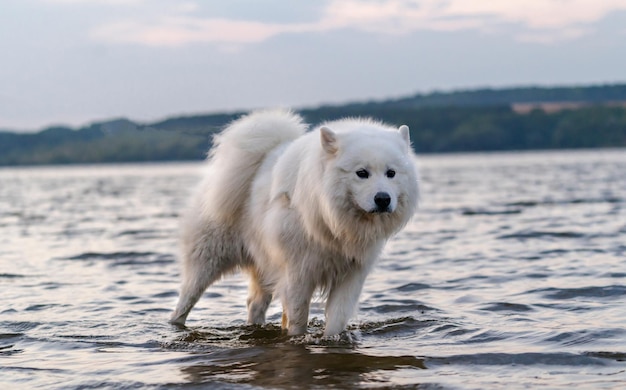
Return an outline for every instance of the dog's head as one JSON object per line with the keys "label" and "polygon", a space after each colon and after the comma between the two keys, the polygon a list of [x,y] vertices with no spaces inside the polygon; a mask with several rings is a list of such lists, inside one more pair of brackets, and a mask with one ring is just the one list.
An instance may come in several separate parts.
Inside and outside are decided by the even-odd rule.
{"label": "dog's head", "polygon": [[[409,128],[403,125],[397,130],[369,120],[346,120],[327,124],[319,129],[322,147],[327,163],[325,173],[326,191],[331,193],[342,207],[351,208],[353,214],[374,218],[380,216],[389,220],[397,219],[403,226],[414,212],[417,199],[417,177],[410,145]],[[385,215],[393,216],[399,214],[396,218],[386,218]]]}

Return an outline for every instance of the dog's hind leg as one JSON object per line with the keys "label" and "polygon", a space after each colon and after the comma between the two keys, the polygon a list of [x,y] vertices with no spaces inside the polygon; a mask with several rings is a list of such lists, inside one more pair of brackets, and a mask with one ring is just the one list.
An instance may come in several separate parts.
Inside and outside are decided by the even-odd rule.
{"label": "dog's hind leg", "polygon": [[170,324],[184,325],[190,311],[200,298],[208,286],[215,282],[225,274],[233,271],[242,264],[242,252],[241,245],[237,245],[239,241],[226,231],[209,225],[204,227],[201,231],[194,234],[190,239],[183,243],[183,262],[181,290],[177,306],[170,318]]}
{"label": "dog's hind leg", "polygon": [[217,273],[212,270],[199,269],[192,274],[184,275],[179,298],[176,308],[172,314],[170,319],[170,323],[180,325],[184,325],[190,311],[200,298],[208,286],[221,277],[221,273]]}
{"label": "dog's hind leg", "polygon": [[249,276],[250,274],[249,295],[247,300],[248,314],[248,324],[264,324],[267,310],[272,300],[272,292],[263,286],[258,273],[257,269],[250,269]]}

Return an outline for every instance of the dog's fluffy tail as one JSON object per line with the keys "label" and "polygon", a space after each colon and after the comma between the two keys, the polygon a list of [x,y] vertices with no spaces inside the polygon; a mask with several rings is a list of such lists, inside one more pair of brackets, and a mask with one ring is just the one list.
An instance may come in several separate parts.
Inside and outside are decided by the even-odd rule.
{"label": "dog's fluffy tail", "polygon": [[201,198],[209,202],[202,205],[202,209],[214,220],[229,225],[236,221],[240,216],[249,193],[254,175],[268,153],[281,144],[294,140],[304,134],[307,128],[301,117],[286,110],[264,110],[251,113],[233,122],[221,133],[214,138],[214,145],[208,157],[209,161],[209,174],[205,176],[207,181],[203,185]]}

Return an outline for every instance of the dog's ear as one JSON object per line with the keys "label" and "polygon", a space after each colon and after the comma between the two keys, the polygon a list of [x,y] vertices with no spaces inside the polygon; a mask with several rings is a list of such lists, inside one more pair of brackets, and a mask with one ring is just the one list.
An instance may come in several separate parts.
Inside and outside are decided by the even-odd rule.
{"label": "dog's ear", "polygon": [[404,140],[407,145],[407,149],[410,149],[411,144],[410,137],[409,127],[405,125],[403,125],[399,127],[398,131]]}
{"label": "dog's ear", "polygon": [[320,132],[321,142],[323,148],[327,153],[331,154],[335,154],[338,150],[337,139],[336,134],[329,128],[324,126],[320,128]]}

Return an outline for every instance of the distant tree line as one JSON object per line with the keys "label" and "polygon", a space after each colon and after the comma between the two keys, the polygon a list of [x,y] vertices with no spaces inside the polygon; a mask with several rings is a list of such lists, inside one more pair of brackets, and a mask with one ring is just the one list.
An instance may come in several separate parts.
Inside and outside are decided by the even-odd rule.
{"label": "distant tree line", "polygon": [[113,162],[128,162],[189,160],[202,158],[209,144],[209,140],[205,135],[189,134],[173,131],[146,129],[115,134],[108,134],[99,128],[74,130],[64,129],[55,130],[51,134],[48,130],[35,134],[0,133],[0,165],[55,164]]}
{"label": "distant tree line", "polygon": [[368,116],[395,124],[405,124],[409,126],[414,149],[420,153],[477,151],[548,149],[614,147],[626,147],[626,109],[618,107],[607,107],[599,105],[570,110],[564,110],[553,113],[547,113],[541,110],[534,110],[527,114],[517,114],[509,106],[495,107],[446,107],[416,108],[363,106],[347,109],[340,107],[327,107],[302,112],[306,119],[313,123],[348,116]]}
{"label": "distant tree line", "polygon": [[[315,125],[322,122],[348,116],[367,116],[397,125],[406,124],[410,127],[413,144],[418,153],[575,148],[626,147],[626,108],[607,106],[607,102],[626,101],[626,85],[560,88],[527,88],[496,90],[489,89],[414,96],[410,98],[304,109],[299,111],[308,123]],[[197,160],[204,158],[211,143],[212,135],[243,113],[220,113],[220,114],[179,117],[151,124],[139,124],[123,119],[93,124],[77,130],[64,127],[52,127],[37,133],[0,132],[0,165],[51,164],[148,161]],[[539,109],[523,114],[513,111],[510,104],[522,102],[553,102],[578,101],[587,102],[589,106],[549,113]]]}
{"label": "distant tree line", "polygon": [[388,105],[410,107],[458,106],[509,106],[514,103],[557,102],[584,102],[598,104],[619,101],[626,101],[626,84],[615,84],[611,85],[577,86],[547,87],[521,87],[496,89],[488,88],[454,91],[456,92],[434,92],[426,94],[418,94],[410,97],[380,102]]}

